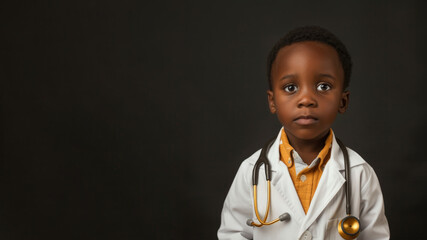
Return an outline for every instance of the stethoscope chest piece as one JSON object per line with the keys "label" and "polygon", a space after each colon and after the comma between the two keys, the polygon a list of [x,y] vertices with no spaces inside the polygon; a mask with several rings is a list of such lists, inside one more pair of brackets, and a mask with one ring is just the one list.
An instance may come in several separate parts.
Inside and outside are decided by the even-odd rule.
{"label": "stethoscope chest piece", "polygon": [[360,232],[360,224],[359,219],[353,216],[347,216],[339,222],[338,227],[338,231],[341,237],[347,240],[355,239],[358,236]]}

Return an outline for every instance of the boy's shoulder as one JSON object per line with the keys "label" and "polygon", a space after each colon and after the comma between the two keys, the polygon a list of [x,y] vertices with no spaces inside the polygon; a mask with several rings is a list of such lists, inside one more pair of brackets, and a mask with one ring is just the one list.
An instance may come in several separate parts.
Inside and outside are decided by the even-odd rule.
{"label": "boy's shoulder", "polygon": [[352,149],[348,147],[346,147],[347,150],[349,155],[350,163],[350,167],[354,167],[359,165],[368,164],[357,152]]}
{"label": "boy's shoulder", "polygon": [[258,149],[257,151],[253,153],[250,157],[246,158],[242,163],[243,164],[254,165],[258,159],[262,150],[263,149]]}
{"label": "boy's shoulder", "polygon": [[370,164],[355,151],[347,147],[348,152],[350,161],[350,168],[354,171],[360,172],[362,174],[372,175],[372,174],[376,175],[375,172],[375,171]]}

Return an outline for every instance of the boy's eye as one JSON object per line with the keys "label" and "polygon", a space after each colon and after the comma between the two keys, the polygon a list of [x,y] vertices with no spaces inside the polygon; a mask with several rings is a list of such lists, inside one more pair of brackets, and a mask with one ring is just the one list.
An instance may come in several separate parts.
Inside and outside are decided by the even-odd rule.
{"label": "boy's eye", "polygon": [[286,85],[284,88],[285,91],[291,93],[295,92],[297,90],[297,86],[292,84],[288,84],[290,85]]}
{"label": "boy's eye", "polygon": [[322,83],[318,85],[317,88],[318,91],[327,91],[331,89],[331,86],[330,85],[325,83]]}

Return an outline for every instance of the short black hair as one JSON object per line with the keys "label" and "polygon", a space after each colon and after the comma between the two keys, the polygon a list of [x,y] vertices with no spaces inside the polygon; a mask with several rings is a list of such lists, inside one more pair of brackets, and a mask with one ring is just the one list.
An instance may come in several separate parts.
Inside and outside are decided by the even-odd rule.
{"label": "short black hair", "polygon": [[327,44],[333,47],[337,52],[342,66],[344,71],[344,90],[349,86],[352,66],[351,56],[342,42],[333,34],[329,31],[321,27],[317,26],[305,26],[296,28],[290,31],[276,43],[270,52],[268,57],[267,68],[267,72],[269,87],[272,91],[271,69],[272,65],[275,60],[280,49],[286,46],[290,45],[294,43],[308,41],[315,41]]}

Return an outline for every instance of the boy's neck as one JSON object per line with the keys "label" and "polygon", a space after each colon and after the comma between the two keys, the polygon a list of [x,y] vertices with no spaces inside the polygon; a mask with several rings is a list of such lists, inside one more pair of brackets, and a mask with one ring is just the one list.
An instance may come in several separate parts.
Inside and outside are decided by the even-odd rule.
{"label": "boy's neck", "polygon": [[328,131],[320,137],[316,139],[305,140],[296,138],[296,137],[289,133],[286,133],[290,144],[299,155],[306,164],[310,165],[313,160],[317,157],[319,153],[323,148],[325,144],[325,142],[328,136],[329,131]]}

